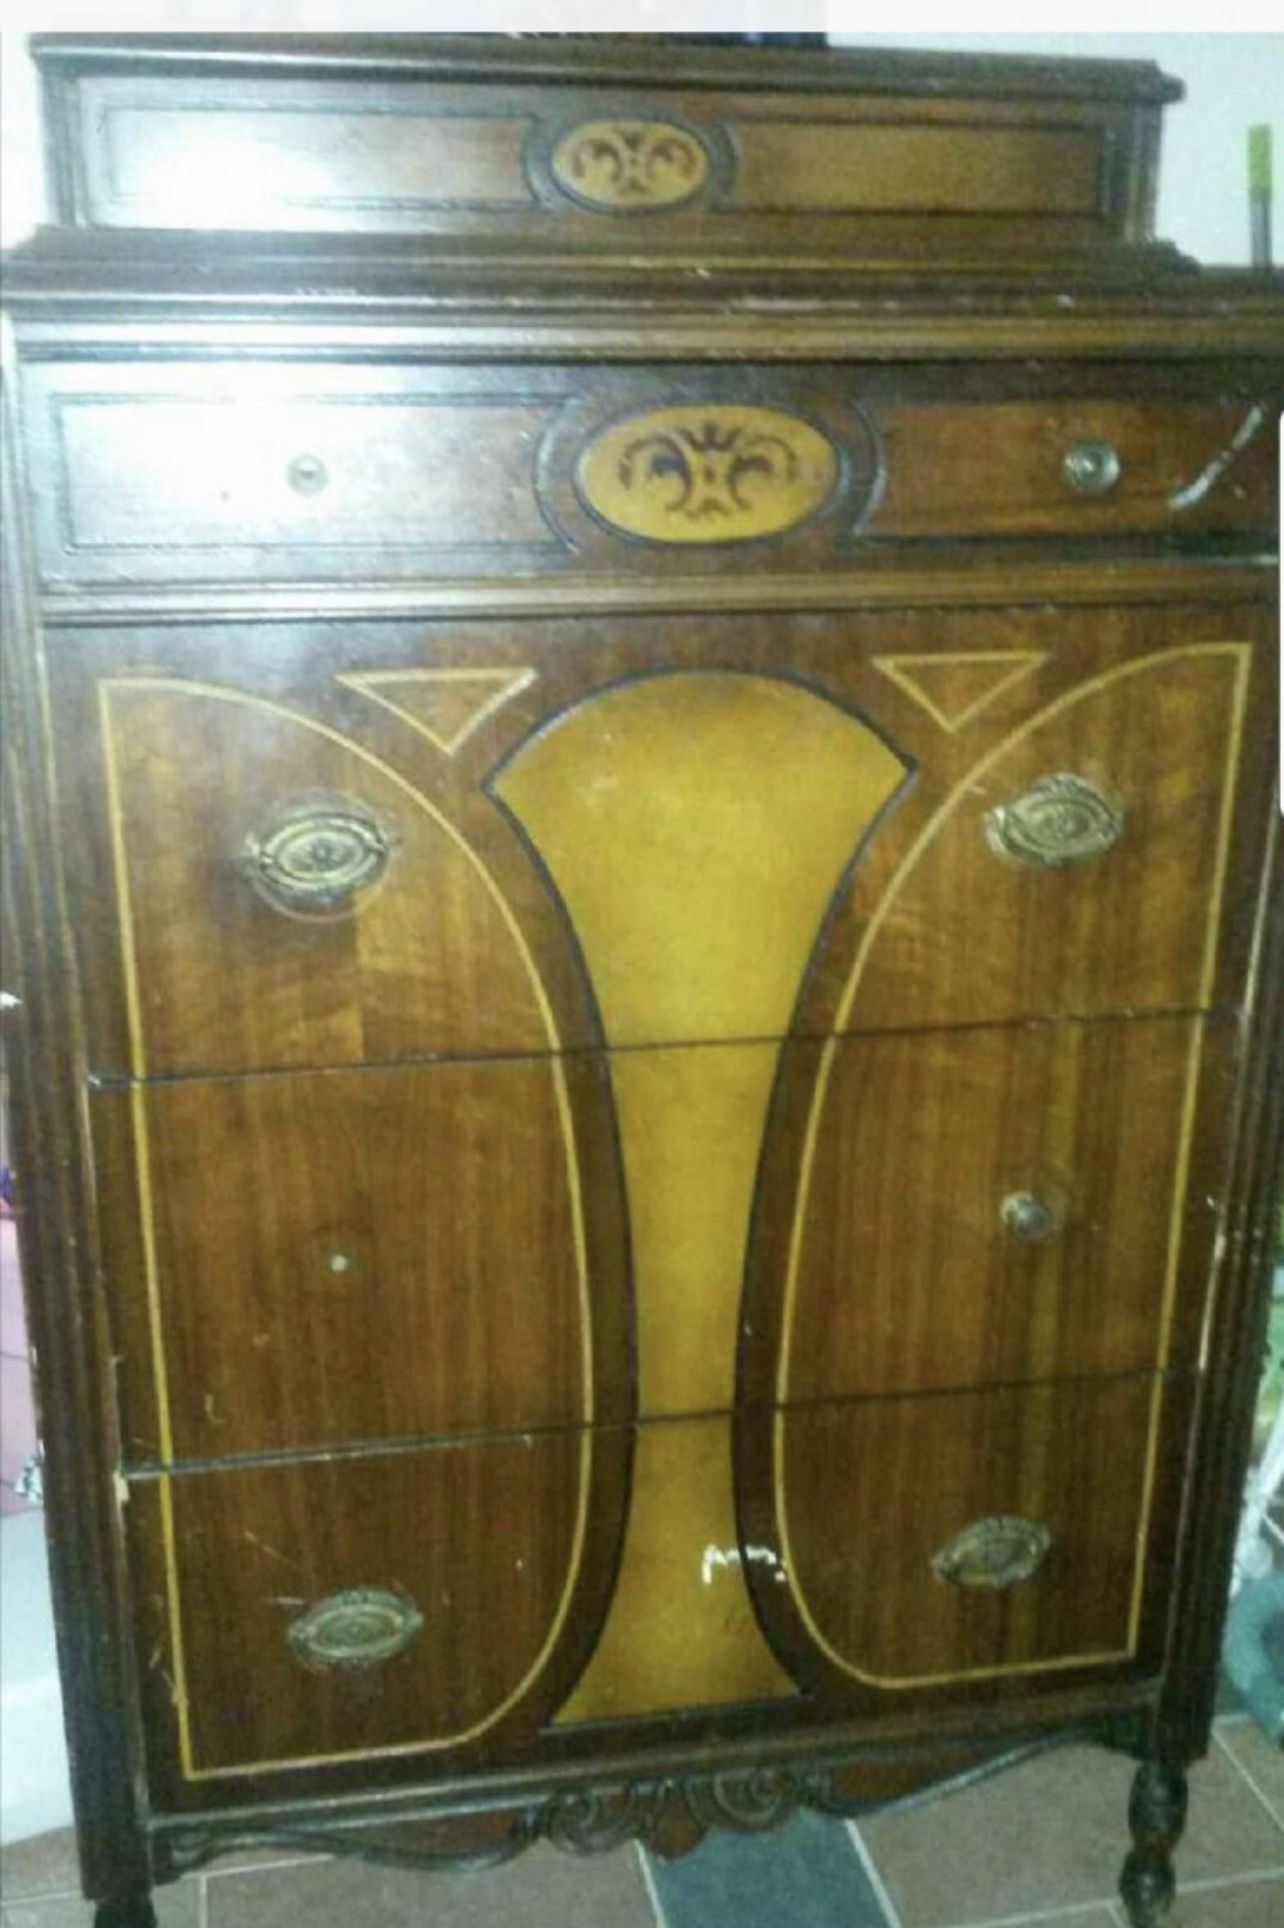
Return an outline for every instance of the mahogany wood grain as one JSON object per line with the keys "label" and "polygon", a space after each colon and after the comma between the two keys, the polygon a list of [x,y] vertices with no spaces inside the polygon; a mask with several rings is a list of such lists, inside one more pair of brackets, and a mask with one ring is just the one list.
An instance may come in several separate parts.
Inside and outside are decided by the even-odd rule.
{"label": "mahogany wood grain", "polygon": [[[216,42],[201,49],[203,72],[191,72],[187,49],[160,41],[122,71],[87,38],[74,50],[37,42],[54,129],[61,219],[133,227],[336,228],[502,237],[509,247],[568,238],[605,252],[621,247],[620,227],[639,229],[648,250],[717,247],[725,228],[740,248],[797,247],[810,233],[885,252],[877,216],[910,211],[941,231],[962,214],[972,257],[1021,241],[1027,251],[1068,238],[1082,247],[1151,233],[1155,109],[1174,87],[1152,67],[1073,77],[1047,63],[1048,91],[1042,95],[1021,63],[977,62],[943,80],[939,66],[838,55],[836,65],[771,55],[756,72],[727,54],[689,48],[660,67],[552,72],[541,50],[441,39],[417,60],[406,45],[361,72],[333,70],[329,55],[284,68],[272,49],[257,63],[244,45],[234,66],[220,72]],[[676,163],[662,147],[657,165],[627,173],[630,149],[608,156],[603,198],[594,168],[558,169],[557,144],[581,126],[608,140],[614,123],[655,124],[684,139]],[[174,178],[191,171],[203,191],[176,196]],[[336,179],[335,144],[351,159]]]}
{"label": "mahogany wood grain", "polygon": [[[889,382],[873,366],[819,367],[802,378],[751,364],[728,370],[678,366],[661,374],[619,368],[380,366],[130,359],[35,367],[28,383],[40,571],[48,586],[345,579],[581,573],[594,568],[630,576],[696,570],[724,573],[849,564],[882,539],[1045,536],[1113,538],[1259,532],[1269,528],[1274,487],[1272,423],[1281,401],[1277,380],[1237,396],[1185,372],[1166,387],[1127,363],[1095,372],[1078,396],[1057,385],[1043,401],[1013,399],[1011,375],[943,387],[927,370]],[[721,433],[734,431],[737,412],[766,407],[822,437],[840,479],[808,512],[782,513],[769,540],[734,541],[734,501],[712,522],[653,515],[639,536],[606,520],[584,490],[585,460],[616,423],[635,421],[641,439],[652,416],[680,404],[699,434],[708,406],[722,411]],[[1100,496],[1077,492],[1063,470],[1071,449],[1098,440],[1116,451],[1120,478]],[[747,477],[756,505],[787,482]],[[653,490],[654,507],[672,507],[673,481]],[[634,466],[629,488],[649,506]]]}
{"label": "mahogany wood grain", "polygon": [[[1256,721],[1275,700],[1269,615],[1263,606],[1202,604],[1037,609],[699,613],[624,612],[568,618],[60,628],[51,657],[52,696],[91,1064],[104,1077],[143,1069],[184,1073],[599,1046],[604,1037],[577,931],[540,861],[492,792],[496,772],[534,731],[578,706],[603,720],[600,757],[609,757],[608,705],[591,700],[635,677],[668,673],[697,700],[709,671],[797,680],[875,730],[913,776],[859,847],[851,830],[852,878],[809,932],[779,931],[779,945],[810,959],[794,1015],[751,1025],[758,1036],[1225,1004],[1242,995],[1271,754]],[[354,794],[390,823],[399,839],[386,875],[352,916],[300,920],[265,905],[237,864],[249,834],[291,800],[318,791]],[[1078,770],[1126,809],[1124,839],[1098,861],[1054,873],[1024,869],[993,854],[983,832],[984,811],[1061,769]],[[709,769],[689,826],[689,858],[751,879],[759,850],[780,844],[780,813],[769,786],[752,780],[728,797],[723,763]],[[449,755],[415,721],[433,676],[511,675],[512,690]],[[121,715],[116,849],[97,686],[106,679]],[[630,1025],[628,1043],[689,1041],[668,1002]],[[728,1006],[701,1014],[701,1036],[742,1038],[751,982]],[[656,799],[635,784],[634,821],[643,826]],[[125,930],[131,932],[137,993],[131,1018]],[[760,966],[780,976],[769,920]]]}
{"label": "mahogany wood grain", "polygon": [[[788,1402],[1152,1370],[1197,1352],[1207,1308],[1215,1232],[1225,1195],[1234,1028],[1179,1018],[904,1034],[842,1041],[831,1056],[816,1045],[790,1044],[784,1052],[763,1162],[740,1345],[740,1397]],[[1002,1218],[1005,1203],[1024,1194],[1051,1214],[1045,1237],[1025,1244]],[[1197,1144],[1187,1143],[1195,1116],[1206,1126]],[[819,1106],[814,1141],[805,1140],[814,1102]]]}
{"label": "mahogany wood grain", "polygon": [[[1016,1688],[1048,1669],[1158,1667],[1162,1653],[1175,1509],[1180,1499],[1189,1388],[1126,1376],[1034,1387],[817,1404],[767,1416],[747,1408],[740,1421],[742,1533],[773,1553],[747,1568],[756,1606],[776,1650],[803,1685],[839,1704]],[[937,1576],[931,1561],[977,1521],[1013,1515],[1047,1529],[1051,1546],[1032,1577],[994,1590],[959,1586]]]}
{"label": "mahogany wood grain", "polygon": [[594,1059],[536,1059],[170,1083],[98,1093],[92,1103],[104,1191],[105,1271],[111,1302],[127,1462],[208,1459],[337,1443],[626,1420],[633,1409],[627,1243],[607,1075]]}
{"label": "mahogany wood grain", "polygon": [[[422,1452],[338,1458],[312,1464],[253,1467],[133,1484],[127,1514],[139,1581],[138,1641],[149,1712],[154,1784],[162,1800],[231,1778],[292,1774],[301,1787],[327,1766],[330,1780],[369,1779],[382,1755],[418,1754],[418,1772],[529,1744],[584,1662],[604,1607],[621,1522],[628,1435],[562,1432]],[[402,1653],[357,1667],[320,1667],[297,1656],[288,1634],[308,1609],[353,1589],[376,1589],[407,1601],[422,1617],[423,1627]]]}

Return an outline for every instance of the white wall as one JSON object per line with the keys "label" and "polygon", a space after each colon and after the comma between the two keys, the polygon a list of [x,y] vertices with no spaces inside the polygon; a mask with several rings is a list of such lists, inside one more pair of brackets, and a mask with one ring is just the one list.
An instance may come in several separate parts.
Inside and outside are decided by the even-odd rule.
{"label": "white wall", "polygon": [[[1188,99],[1167,111],[1158,223],[1160,234],[1203,261],[1226,263],[1247,262],[1245,129],[1255,122],[1273,124],[1278,204],[1284,202],[1284,34],[1233,33],[993,34],[834,34],[840,44],[1153,59],[1187,85]],[[0,35],[0,164],[0,238],[10,246],[40,219],[41,185],[33,71],[20,33]],[[354,22],[352,1],[311,0],[289,7],[203,6],[170,0],[168,6],[113,9],[118,14],[148,15],[148,27],[287,25],[320,30],[364,24],[384,29],[458,24],[456,9],[430,0],[374,4],[370,21]],[[527,0],[522,27],[571,29],[581,24],[585,13],[610,11],[611,0]],[[15,0],[10,16],[39,14],[42,29],[83,23],[84,7],[30,6]],[[785,27],[783,0],[772,0],[771,6],[745,5],[741,25]],[[638,29],[662,25],[645,0],[628,0]],[[484,0],[471,0],[475,26],[487,25],[495,10]],[[1284,260],[1284,214],[1276,213],[1276,258]]]}

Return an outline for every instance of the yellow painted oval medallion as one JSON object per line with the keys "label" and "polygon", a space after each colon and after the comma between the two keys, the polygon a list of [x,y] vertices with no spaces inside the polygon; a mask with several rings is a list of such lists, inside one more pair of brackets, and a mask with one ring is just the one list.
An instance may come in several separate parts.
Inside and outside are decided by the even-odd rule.
{"label": "yellow painted oval medallion", "polygon": [[601,519],[626,534],[657,542],[706,544],[747,540],[782,533],[807,519],[828,501],[840,478],[840,459],[834,444],[819,430],[795,415],[756,406],[712,404],[663,408],[632,416],[603,430],[580,457],[577,479],[583,501]]}
{"label": "yellow painted oval medallion", "polygon": [[644,120],[601,120],[577,124],[556,142],[549,161],[553,179],[566,194],[592,208],[615,213],[674,207],[690,199],[702,189],[709,175],[709,153],[696,133],[668,122]]}

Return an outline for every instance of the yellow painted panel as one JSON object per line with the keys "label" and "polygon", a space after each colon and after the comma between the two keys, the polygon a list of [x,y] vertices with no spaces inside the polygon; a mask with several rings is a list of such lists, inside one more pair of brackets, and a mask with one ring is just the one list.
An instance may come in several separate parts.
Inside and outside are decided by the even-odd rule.
{"label": "yellow painted panel", "polygon": [[902,762],[867,724],[800,684],[732,671],[693,671],[633,680],[589,698],[526,744],[496,779],[495,790],[524,826],[553,877],[580,941],[611,1045],[775,1037],[784,1033],[823,917],[859,842],[906,774]]}
{"label": "yellow painted panel", "polygon": [[[797,1690],[768,1647],[753,1610],[742,1571],[733,1494],[730,1419],[720,1418],[640,1427],[633,1474],[629,1531],[612,1608],[601,1641],[577,1688],[556,1718],[559,1723],[613,1719],[679,1709],[793,1695]],[[764,1550],[749,1548],[748,1557],[772,1557]]]}
{"label": "yellow painted panel", "polygon": [[578,464],[577,485],[588,508],[625,534],[663,543],[702,544],[742,541],[780,533],[806,520],[827,502],[839,481],[840,461],[834,443],[808,422],[781,411],[742,405],[714,404],[656,409],[608,426],[590,442]]}
{"label": "yellow painted panel", "polygon": [[611,1063],[629,1199],[638,1329],[639,1405],[642,1415],[715,1412],[731,1405],[734,1396],[737,1332],[746,1244],[756,1173],[779,1047],[768,1044],[654,1050],[619,1055]]}

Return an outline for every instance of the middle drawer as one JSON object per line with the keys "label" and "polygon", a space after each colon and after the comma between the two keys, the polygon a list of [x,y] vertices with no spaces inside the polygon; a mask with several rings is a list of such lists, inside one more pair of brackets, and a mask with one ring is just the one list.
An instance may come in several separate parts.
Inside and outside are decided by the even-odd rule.
{"label": "middle drawer", "polygon": [[93,1111],[128,1464],[223,1458],[365,1440],[489,1434],[865,1395],[1155,1370],[1197,1343],[1218,1208],[1233,1026],[1212,1020],[1157,1018],[848,1039],[757,1043],[177,1082],[98,1092]]}

